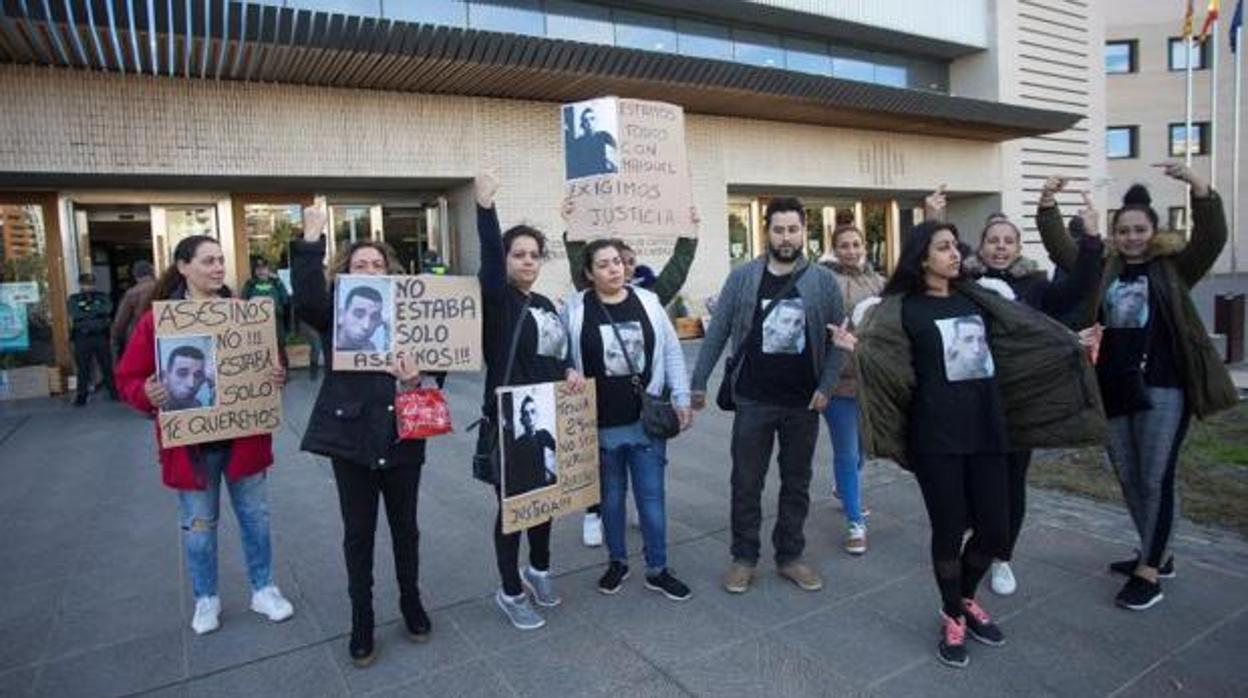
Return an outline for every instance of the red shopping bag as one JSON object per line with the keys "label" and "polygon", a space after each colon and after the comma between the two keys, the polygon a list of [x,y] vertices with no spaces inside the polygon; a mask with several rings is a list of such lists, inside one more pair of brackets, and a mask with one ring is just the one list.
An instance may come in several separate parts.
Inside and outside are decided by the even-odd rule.
{"label": "red shopping bag", "polygon": [[403,440],[422,439],[452,432],[451,415],[444,394],[439,388],[421,388],[406,391],[396,392],[395,401],[398,437]]}

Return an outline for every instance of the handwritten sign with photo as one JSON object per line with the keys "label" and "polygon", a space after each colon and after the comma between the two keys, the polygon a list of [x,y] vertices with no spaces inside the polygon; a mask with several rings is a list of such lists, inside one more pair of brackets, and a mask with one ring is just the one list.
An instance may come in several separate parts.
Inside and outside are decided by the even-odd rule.
{"label": "handwritten sign with photo", "polygon": [[595,384],[589,380],[584,391],[574,394],[563,381],[497,389],[500,456],[500,488],[502,492],[502,524],[504,534],[529,528],[570,513],[577,513],[600,501],[598,442]]}
{"label": "handwritten sign with photo", "polygon": [[272,373],[280,364],[277,342],[276,309],[271,298],[248,300],[222,298],[199,301],[190,300],[157,302],[152,305],[156,324],[157,375],[170,397],[158,412],[162,446],[168,448],[274,432],[282,423],[281,388],[273,379]]}
{"label": "handwritten sign with photo", "polygon": [[562,110],[565,147],[565,168],[566,190],[575,205],[568,232],[571,241],[615,237],[637,240],[668,240],[690,232],[691,193],[684,130],[684,115],[681,107],[666,103],[610,97],[565,105]]}
{"label": "handwritten sign with photo", "polygon": [[341,275],[335,284],[333,343],[333,369],[340,371],[383,371],[394,365],[396,357],[413,356],[419,369],[433,371],[479,371],[482,366],[482,311],[479,282],[475,277],[428,275],[379,276]]}

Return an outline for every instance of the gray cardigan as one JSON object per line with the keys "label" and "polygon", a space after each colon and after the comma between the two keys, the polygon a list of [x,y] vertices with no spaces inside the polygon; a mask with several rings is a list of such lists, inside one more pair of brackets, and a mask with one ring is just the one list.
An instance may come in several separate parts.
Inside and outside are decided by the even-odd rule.
{"label": "gray cardigan", "polygon": [[[753,326],[760,284],[769,259],[763,255],[733,270],[720,290],[713,317],[701,347],[691,384],[692,390],[705,392],[709,376],[730,338],[735,350]],[[843,300],[834,276],[830,271],[818,265],[810,265],[803,257],[794,271],[809,267],[796,285],[796,290],[803,301],[806,317],[807,346],[812,347],[813,374],[818,377],[818,391],[830,397],[846,355],[828,340],[826,325],[842,323],[844,317]]]}

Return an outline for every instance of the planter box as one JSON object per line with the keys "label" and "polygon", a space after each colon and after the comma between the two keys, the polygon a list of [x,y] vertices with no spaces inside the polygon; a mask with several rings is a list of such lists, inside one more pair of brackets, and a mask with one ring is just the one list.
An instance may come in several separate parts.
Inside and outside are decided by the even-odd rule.
{"label": "planter box", "polygon": [[65,383],[63,375],[59,366],[48,366],[47,371],[48,391],[53,395],[59,395],[65,392]]}
{"label": "planter box", "polygon": [[311,346],[307,344],[297,344],[293,345],[288,345],[286,349],[288,364],[288,368],[292,369],[301,368],[307,368],[310,366],[311,350]]}
{"label": "planter box", "polygon": [[35,398],[45,398],[49,396],[49,375],[47,366],[39,365],[9,369],[0,371],[0,401],[5,401]]}
{"label": "planter box", "polygon": [[680,339],[695,339],[703,336],[703,329],[701,319],[696,317],[682,317],[675,319],[674,324],[677,334]]}

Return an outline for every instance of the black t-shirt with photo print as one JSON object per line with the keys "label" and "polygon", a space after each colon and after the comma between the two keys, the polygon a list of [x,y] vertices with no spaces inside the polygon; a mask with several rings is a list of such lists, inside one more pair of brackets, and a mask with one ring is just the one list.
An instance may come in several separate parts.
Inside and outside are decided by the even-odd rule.
{"label": "black t-shirt with photo print", "polygon": [[[596,379],[598,422],[599,427],[623,426],[640,420],[641,400],[633,388],[632,378],[615,334],[599,300],[591,289],[584,293],[585,314],[581,333],[582,353],[585,375]],[[615,322],[625,342],[635,370],[641,374],[642,389],[648,384],[654,359],[655,333],[640,298],[630,290],[625,300],[619,303],[607,305],[607,311]]]}
{"label": "black t-shirt with photo print", "polygon": [[500,386],[503,379],[512,337],[516,322],[523,322],[508,385],[523,385],[564,380],[567,369],[572,366],[567,349],[566,332],[553,303],[542,294],[532,293],[528,309],[521,316],[521,310],[524,306],[525,294],[509,284],[497,293],[483,294],[484,315],[483,322],[484,353],[486,364],[485,410],[487,415],[494,415],[497,408],[494,390]]}
{"label": "black t-shirt with photo print", "polygon": [[1156,289],[1151,288],[1148,273],[1150,263],[1127,265],[1122,273],[1108,285],[1100,312],[1100,319],[1105,328],[1098,361],[1104,371],[1117,375],[1125,373],[1128,367],[1145,363],[1145,384],[1157,387],[1181,387],[1182,383],[1172,345],[1174,334],[1164,314],[1158,312],[1160,305]]}
{"label": "black t-shirt with photo print", "polygon": [[919,294],[908,296],[903,303],[902,316],[904,328],[910,340],[916,383],[911,402],[908,423],[908,451],[917,454],[963,455],[1006,452],[1007,446],[1003,404],[996,379],[988,332],[990,319],[976,304],[964,296],[955,292],[945,298]]}
{"label": "black t-shirt with photo print", "polygon": [[806,334],[804,302],[795,285],[781,301],[782,305],[769,312],[760,329],[759,325],[767,306],[789,281],[789,275],[778,276],[765,269],[756,302],[753,337],[746,353],[735,388],[737,393],[746,399],[778,406],[795,407],[808,407],[817,384]]}

